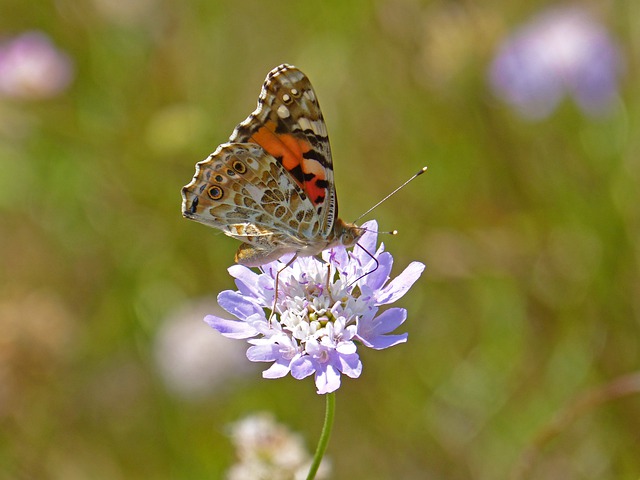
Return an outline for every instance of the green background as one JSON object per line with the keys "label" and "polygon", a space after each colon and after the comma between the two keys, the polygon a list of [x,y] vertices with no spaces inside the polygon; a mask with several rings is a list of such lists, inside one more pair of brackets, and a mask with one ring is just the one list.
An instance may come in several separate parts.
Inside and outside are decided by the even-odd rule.
{"label": "green background", "polygon": [[[244,365],[215,388],[190,396],[169,387],[157,365],[157,340],[163,324],[200,301],[213,303],[219,291],[235,287],[227,272],[238,242],[180,216],[180,188],[192,178],[195,163],[211,153],[253,109],[266,72],[282,62],[297,65],[312,79],[330,132],[342,218],[349,222],[425,164],[429,172],[373,213],[382,229],[399,229],[400,235],[383,239],[395,258],[394,276],[413,259],[428,265],[423,277],[397,305],[408,308],[409,343],[382,352],[360,350],[364,371],[358,380],[345,379],[337,395],[337,421],[328,452],[336,479],[498,479],[523,469],[523,454],[534,450],[529,470],[512,478],[637,479],[640,475],[640,407],[637,378],[605,391],[602,402],[579,409],[575,400],[637,369],[640,356],[640,188],[638,60],[640,56],[640,5],[633,1],[592,3],[621,46],[627,64],[619,98],[610,115],[589,119],[568,100],[546,121],[525,121],[491,95],[486,71],[502,37],[546,6],[547,2],[343,1],[306,2],[137,0],[129,2],[59,0],[54,2],[2,0],[0,34],[7,36],[39,28],[75,61],[76,77],[68,92],[47,101],[0,101],[0,479],[218,479],[235,460],[225,426],[249,413],[266,410],[303,435],[313,449],[323,420],[324,398],[316,394],[312,380],[262,380],[259,369]],[[540,441],[561,412],[569,419]]]}

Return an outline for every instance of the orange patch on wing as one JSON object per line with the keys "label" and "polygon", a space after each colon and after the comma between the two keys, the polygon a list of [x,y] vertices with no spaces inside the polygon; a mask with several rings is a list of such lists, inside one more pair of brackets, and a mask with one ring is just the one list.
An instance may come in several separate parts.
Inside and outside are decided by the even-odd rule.
{"label": "orange patch on wing", "polygon": [[309,182],[305,182],[305,186],[304,187],[307,194],[312,203],[316,206],[324,202],[326,196],[326,192],[324,188],[319,187],[317,184],[317,179],[313,179],[313,180]]}
{"label": "orange patch on wing", "polygon": [[265,126],[260,128],[257,132],[252,135],[251,140],[257,143],[273,156],[282,158],[283,166],[290,171],[300,165],[302,169],[304,160],[303,155],[311,149],[309,144],[306,140],[297,138],[289,134],[276,134],[274,131],[275,126],[271,121]]}
{"label": "orange patch on wing", "polygon": [[308,141],[290,134],[276,134],[274,122],[269,122],[254,133],[250,139],[261,146],[271,155],[277,158],[282,158],[282,165],[290,172],[299,167],[301,171],[305,176],[309,174],[313,175],[313,179],[301,181],[293,175],[298,184],[302,187],[313,204],[316,205],[323,202],[326,194],[325,189],[318,186],[317,181],[326,179],[324,169],[319,163],[314,160],[304,159],[303,154],[311,151],[311,146]]}

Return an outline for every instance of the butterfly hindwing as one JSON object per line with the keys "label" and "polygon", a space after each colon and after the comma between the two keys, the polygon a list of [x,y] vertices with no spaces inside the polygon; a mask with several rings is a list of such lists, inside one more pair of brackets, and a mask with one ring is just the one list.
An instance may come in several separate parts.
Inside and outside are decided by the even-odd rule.
{"label": "butterfly hindwing", "polygon": [[216,227],[228,235],[250,244],[260,246],[266,243],[295,242],[296,238],[311,239],[318,235],[319,224],[314,222],[315,208],[297,183],[289,181],[284,167],[257,145],[249,143],[222,144],[209,158],[197,164],[194,180],[182,190],[187,208],[183,213],[189,218]]}

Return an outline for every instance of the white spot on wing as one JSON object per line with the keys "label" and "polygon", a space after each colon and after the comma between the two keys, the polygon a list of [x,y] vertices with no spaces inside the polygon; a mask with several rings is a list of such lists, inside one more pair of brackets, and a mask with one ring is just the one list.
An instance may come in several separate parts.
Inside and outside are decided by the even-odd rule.
{"label": "white spot on wing", "polygon": [[315,130],[312,125],[310,121],[306,118],[305,117],[301,117],[298,119],[298,123],[303,130],[311,130],[315,132]]}
{"label": "white spot on wing", "polygon": [[325,137],[327,136],[326,126],[321,120],[316,121],[312,121],[304,117],[302,117],[297,120],[299,125],[303,130],[311,130],[314,134]]}
{"label": "white spot on wing", "polygon": [[255,147],[250,147],[249,151],[250,155],[256,156],[257,157],[261,157],[263,154],[263,149],[260,147],[256,145]]}
{"label": "white spot on wing", "polygon": [[290,116],[290,112],[288,108],[284,105],[280,105],[277,110],[277,113],[280,118],[287,118]]}
{"label": "white spot on wing", "polygon": [[327,136],[327,133],[326,126],[323,121],[318,120],[313,122],[313,129],[315,134],[325,137]]}
{"label": "white spot on wing", "polygon": [[258,162],[252,157],[246,157],[246,161],[249,166],[255,169],[258,167]]}
{"label": "white spot on wing", "polygon": [[261,202],[262,196],[263,191],[258,187],[255,187],[257,186],[251,184],[247,184],[245,187],[249,194],[252,199],[259,203]]}
{"label": "white spot on wing", "polygon": [[304,95],[305,96],[312,102],[315,102],[316,100],[313,90],[308,89],[310,90],[305,90]]}

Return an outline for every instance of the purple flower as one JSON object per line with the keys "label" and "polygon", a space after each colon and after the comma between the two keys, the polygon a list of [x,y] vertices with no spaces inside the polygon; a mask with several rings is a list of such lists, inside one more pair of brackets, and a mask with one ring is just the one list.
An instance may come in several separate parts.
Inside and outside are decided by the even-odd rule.
{"label": "purple flower", "polygon": [[[211,315],[204,317],[207,323],[228,338],[247,339],[250,346],[247,352],[248,359],[252,361],[272,362],[270,367],[262,373],[264,378],[281,378],[289,373],[298,380],[314,374],[317,391],[321,394],[333,392],[340,387],[341,373],[355,379],[361,375],[362,367],[357,351],[358,344],[381,350],[407,341],[407,334],[390,334],[406,320],[407,312],[402,308],[391,308],[379,314],[379,307],[394,302],[403,296],[420,276],[426,266],[414,261],[396,278],[389,281],[393,260],[382,244],[376,251],[377,223],[371,220],[361,227],[368,229],[352,252],[338,246],[322,253],[322,261],[314,257],[299,257],[283,270],[291,255],[260,267],[260,274],[240,265],[231,266],[228,271],[236,280],[237,291],[222,291],[217,298],[220,306],[240,320],[230,320]],[[268,315],[274,304],[274,282],[276,274],[280,270],[276,313],[269,322]],[[376,257],[375,261],[364,249]]]}
{"label": "purple flower", "polygon": [[582,110],[589,114],[601,113],[610,108],[617,92],[617,81],[622,69],[622,59],[617,46],[604,27],[598,23],[585,11],[577,7],[555,7],[541,14],[515,32],[502,43],[490,69],[490,82],[497,96],[514,106],[523,116],[536,119],[543,118],[551,114],[565,94],[572,96]]}
{"label": "purple flower", "polygon": [[0,95],[16,98],[27,99],[42,99],[52,97],[64,91],[72,81],[73,75],[73,67],[70,58],[54,46],[46,35],[38,32],[28,32],[0,44]]}

